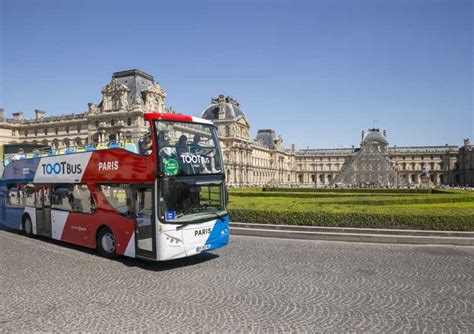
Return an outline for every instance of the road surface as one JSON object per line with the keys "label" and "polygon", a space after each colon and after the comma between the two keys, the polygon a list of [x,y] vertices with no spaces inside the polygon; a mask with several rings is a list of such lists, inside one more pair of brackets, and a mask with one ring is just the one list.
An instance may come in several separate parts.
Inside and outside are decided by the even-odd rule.
{"label": "road surface", "polygon": [[345,331],[349,330],[379,332],[408,331],[425,331],[430,332],[451,331],[474,332],[473,300],[474,247],[388,245],[308,241],[233,236],[228,247],[210,254],[204,254],[188,259],[163,263],[153,263],[131,259],[107,260],[86,249],[44,239],[31,239],[12,232],[0,230],[0,331],[8,332],[25,331],[243,331]]}

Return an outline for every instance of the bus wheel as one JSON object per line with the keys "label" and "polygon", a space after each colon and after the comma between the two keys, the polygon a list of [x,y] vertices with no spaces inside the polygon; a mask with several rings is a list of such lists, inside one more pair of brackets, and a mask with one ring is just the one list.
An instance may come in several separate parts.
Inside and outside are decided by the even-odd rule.
{"label": "bus wheel", "polygon": [[23,221],[23,231],[25,235],[30,237],[33,235],[32,230],[32,224],[31,220],[29,216],[26,216]]}
{"label": "bus wheel", "polygon": [[99,253],[103,256],[107,258],[112,258],[116,257],[116,241],[114,236],[110,229],[106,228],[102,228],[99,232],[97,236],[97,249]]}

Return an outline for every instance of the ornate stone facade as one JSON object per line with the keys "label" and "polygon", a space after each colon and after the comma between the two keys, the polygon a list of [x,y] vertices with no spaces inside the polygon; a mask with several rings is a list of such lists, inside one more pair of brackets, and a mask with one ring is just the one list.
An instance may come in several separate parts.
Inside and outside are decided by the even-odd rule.
{"label": "ornate stone facade", "polygon": [[[226,166],[227,181],[230,186],[275,185],[314,187],[323,187],[335,185],[338,181],[338,176],[358,154],[360,148],[326,149],[308,149],[296,150],[294,145],[289,149],[285,149],[282,138],[271,129],[258,130],[256,138],[250,140],[250,123],[240,108],[239,102],[231,97],[221,95],[212,99],[210,105],[202,112],[202,117],[213,121],[217,126]],[[88,103],[88,110],[82,113],[46,117],[44,111],[37,110],[35,119],[24,119],[21,112],[13,113],[13,118],[5,118],[3,109],[0,109],[0,144],[19,143],[42,144],[46,146],[63,147],[83,146],[92,143],[100,143],[141,135],[147,128],[143,117],[144,113],[152,111],[163,112],[175,112],[170,108],[165,108],[166,94],[152,76],[139,70],[130,70],[114,73],[111,82],[102,89],[102,101],[98,104],[92,102]],[[385,141],[383,155],[396,172],[399,180],[398,185],[407,184],[416,185],[420,184],[422,174],[428,170],[433,184],[467,184],[474,185],[474,148],[466,138],[462,147],[453,146],[389,147],[385,132],[379,132],[377,136]],[[372,128],[367,134],[363,133],[361,145],[375,135]],[[358,178],[361,182],[367,178]],[[391,183],[383,185],[396,186]]]}
{"label": "ornate stone facade", "polygon": [[129,137],[138,136],[148,129],[143,117],[144,113],[152,111],[165,112],[164,102],[166,95],[154,78],[150,75],[138,70],[129,70],[114,73],[111,82],[102,89],[102,100],[98,105],[92,102],[88,103],[88,110],[84,113],[45,117],[45,111],[35,110],[36,117],[32,119],[24,119],[21,112],[14,113],[12,118],[5,118],[2,110],[0,116],[0,143],[28,143],[56,147],[67,147],[82,146],[92,143],[103,143],[112,140],[118,140]]}
{"label": "ornate stone facade", "polygon": [[[373,138],[382,142],[380,154],[384,160],[372,161],[373,171],[363,171],[369,177],[356,177],[357,182],[345,182],[357,187],[363,183],[374,186],[416,186],[421,184],[422,174],[428,172],[432,184],[437,185],[445,184],[474,185],[474,149],[467,139],[461,148],[449,145],[441,146],[399,147],[395,146],[389,147],[385,131],[381,132],[377,129],[369,129],[368,133],[362,132],[361,148],[321,149],[308,149],[296,150],[293,144],[291,149],[284,149],[283,139],[270,129],[258,130],[255,140],[249,139],[250,125],[238,102],[234,98],[221,95],[211,100],[211,104],[204,109],[201,116],[214,122],[218,128],[226,166],[228,183],[232,186],[246,186],[271,184],[285,186],[320,187],[335,186],[339,181],[338,176],[363,149],[365,143],[373,142]],[[379,149],[370,145],[366,148]]]}

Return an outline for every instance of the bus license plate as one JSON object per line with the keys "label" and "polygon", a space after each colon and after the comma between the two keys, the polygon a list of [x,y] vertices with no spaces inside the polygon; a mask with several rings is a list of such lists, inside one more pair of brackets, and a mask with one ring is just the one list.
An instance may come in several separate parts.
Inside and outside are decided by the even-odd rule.
{"label": "bus license plate", "polygon": [[208,245],[205,245],[201,247],[197,247],[197,252],[202,252],[200,251],[208,250],[210,247],[209,243]]}

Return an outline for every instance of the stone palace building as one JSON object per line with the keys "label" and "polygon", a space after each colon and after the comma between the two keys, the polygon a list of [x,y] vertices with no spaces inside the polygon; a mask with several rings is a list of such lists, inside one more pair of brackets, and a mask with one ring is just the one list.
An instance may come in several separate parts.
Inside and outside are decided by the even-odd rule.
{"label": "stone palace building", "polygon": [[[389,187],[416,186],[427,180],[432,185],[450,184],[474,185],[474,146],[466,139],[461,147],[452,145],[408,147],[389,146],[385,131],[370,129],[362,134],[361,143],[356,147],[337,149],[297,149],[292,144],[290,149],[284,148],[283,139],[271,129],[258,130],[256,138],[250,139],[250,124],[238,101],[233,98],[221,95],[212,99],[210,105],[205,108],[201,116],[212,121],[217,126],[223,152],[228,186],[259,186],[263,185],[321,187],[340,185],[351,186],[385,186]],[[14,112],[11,119],[5,117],[4,110],[0,108],[0,144],[36,144],[54,147],[71,147],[122,139],[141,135],[147,129],[143,116],[147,111],[175,112],[165,106],[166,94],[152,76],[139,70],[129,70],[113,73],[111,81],[102,90],[102,100],[97,104],[90,102],[86,112],[47,117],[44,111],[36,110],[35,119],[24,119],[22,112]]]}

